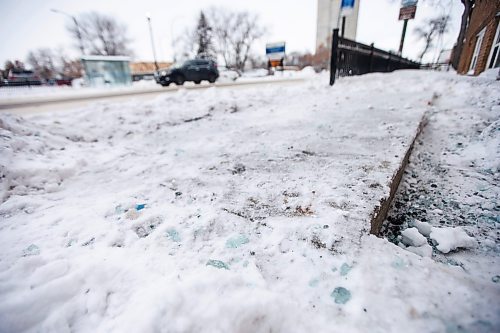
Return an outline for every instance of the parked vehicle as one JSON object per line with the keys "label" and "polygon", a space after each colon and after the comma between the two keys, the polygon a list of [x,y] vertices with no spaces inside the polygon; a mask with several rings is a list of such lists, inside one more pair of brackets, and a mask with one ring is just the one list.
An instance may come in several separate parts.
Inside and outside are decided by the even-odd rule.
{"label": "parked vehicle", "polygon": [[182,85],[187,81],[191,81],[198,85],[201,81],[206,80],[213,84],[219,76],[219,72],[217,68],[217,64],[212,60],[202,59],[195,59],[193,60],[188,60],[181,64],[174,65],[166,69],[162,69],[155,73],[155,81],[163,86],[167,86],[173,83],[178,85]]}
{"label": "parked vehicle", "polygon": [[21,69],[11,69],[7,78],[7,80],[4,80],[4,86],[22,86],[41,85],[42,81],[33,71]]}

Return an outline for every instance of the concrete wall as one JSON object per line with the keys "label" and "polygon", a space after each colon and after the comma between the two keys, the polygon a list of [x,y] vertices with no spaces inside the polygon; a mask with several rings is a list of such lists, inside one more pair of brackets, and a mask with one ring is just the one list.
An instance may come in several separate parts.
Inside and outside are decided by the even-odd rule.
{"label": "concrete wall", "polygon": [[477,0],[475,7],[473,11],[468,29],[465,37],[465,41],[458,68],[458,72],[464,74],[468,73],[477,39],[477,35],[485,28],[486,28],[484,37],[475,70],[472,74],[477,75],[484,71],[487,67],[487,63],[500,17],[498,15],[500,12],[500,0]]}
{"label": "concrete wall", "polygon": [[[339,22],[339,13],[341,2],[341,0],[318,0],[317,24],[316,51],[321,46],[325,47],[329,50],[331,43],[331,38],[332,30],[340,25],[342,21]],[[357,28],[360,0],[356,0],[354,12],[350,15],[346,17],[346,29],[344,37],[354,40],[356,39]]]}

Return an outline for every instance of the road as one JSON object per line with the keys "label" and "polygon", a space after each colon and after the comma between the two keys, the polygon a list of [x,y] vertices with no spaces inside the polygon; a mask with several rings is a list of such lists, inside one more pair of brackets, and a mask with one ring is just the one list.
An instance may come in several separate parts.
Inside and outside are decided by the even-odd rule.
{"label": "road", "polygon": [[[18,98],[4,101],[0,100],[0,112],[6,112],[23,115],[38,113],[59,111],[84,107],[91,103],[104,101],[111,102],[122,102],[130,100],[146,100],[155,98],[159,95],[178,91],[180,89],[205,89],[215,86],[208,84],[200,85],[186,85],[181,88],[175,86],[165,87],[153,87],[150,89],[132,90],[116,92],[110,92],[74,95],[73,96],[33,97]],[[305,80],[304,78],[289,78],[285,79],[267,80],[236,82],[222,82],[214,84],[216,87],[225,89],[229,88],[238,89],[262,85],[277,84],[285,84],[287,85],[296,84]]]}

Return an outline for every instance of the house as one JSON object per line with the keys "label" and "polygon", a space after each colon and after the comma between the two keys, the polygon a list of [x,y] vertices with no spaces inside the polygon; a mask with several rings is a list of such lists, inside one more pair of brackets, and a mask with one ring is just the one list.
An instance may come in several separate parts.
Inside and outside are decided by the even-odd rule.
{"label": "house", "polygon": [[[130,62],[130,68],[132,76],[132,80],[137,81],[145,79],[154,79],[154,73],[156,70],[156,66],[154,62]],[[164,69],[169,67],[173,64],[170,62],[158,62],[158,69]]]}
{"label": "house", "polygon": [[462,74],[477,75],[488,69],[500,67],[500,34],[499,30],[500,10],[500,0],[476,0],[470,19],[465,36],[464,46],[460,55],[457,71]]}

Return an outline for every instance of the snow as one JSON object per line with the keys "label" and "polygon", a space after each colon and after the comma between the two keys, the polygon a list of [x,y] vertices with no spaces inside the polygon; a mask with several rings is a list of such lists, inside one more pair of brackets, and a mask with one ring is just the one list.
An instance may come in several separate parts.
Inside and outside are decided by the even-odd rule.
{"label": "snow", "polygon": [[[417,141],[389,215],[385,234],[395,245],[400,242],[400,232],[409,227],[416,227],[425,235],[429,230],[429,225],[433,228],[449,228],[460,227],[476,241],[473,247],[459,248],[443,254],[437,247],[437,243],[428,238],[428,242],[433,248],[432,259],[443,264],[461,268],[477,283],[490,283],[493,277],[498,275],[499,259],[498,233],[499,221],[498,216],[500,196],[499,179],[500,151],[500,131],[498,131],[500,115],[500,82],[496,80],[495,75],[486,75],[474,78],[467,78],[444,74],[434,76],[435,80],[432,90],[433,97],[429,102],[430,109],[427,114],[427,124]],[[427,223],[425,232],[415,220]]]}
{"label": "snow", "polygon": [[417,247],[421,246],[427,243],[427,241],[425,237],[418,232],[420,231],[416,228],[408,228],[401,233],[402,237],[402,241],[405,245]]}
{"label": "snow", "polygon": [[426,242],[426,244],[419,246],[409,246],[405,249],[422,257],[432,257],[433,251],[433,247],[428,244]]}
{"label": "snow", "polygon": [[458,227],[452,228],[433,228],[429,237],[437,243],[437,249],[443,253],[447,253],[453,250],[460,248],[470,248],[475,246],[476,242],[474,238],[467,235],[467,234],[462,228]]}
{"label": "snow", "polygon": [[[371,213],[389,191],[389,183],[411,143],[424,113],[432,111],[433,94],[451,89],[471,89],[474,93],[492,85],[490,81],[441,73],[403,71],[391,74],[375,74],[339,80],[334,87],[327,86],[327,76],[319,75],[293,85],[273,85],[233,89],[179,90],[146,102],[98,103],[86,108],[22,117],[0,113],[1,220],[0,225],[0,332],[306,332],[392,332],[495,331],[500,325],[498,316],[500,287],[492,278],[499,275],[498,265],[477,268],[483,272],[480,277],[459,266],[448,265],[416,254],[369,234]],[[497,92],[496,88],[483,90],[486,97]],[[424,244],[418,251],[429,253]]]}
{"label": "snow", "polygon": [[418,220],[413,220],[412,222],[412,226],[419,230],[417,231],[423,235],[423,236],[428,237],[432,231],[432,227],[429,223],[420,221]]}

